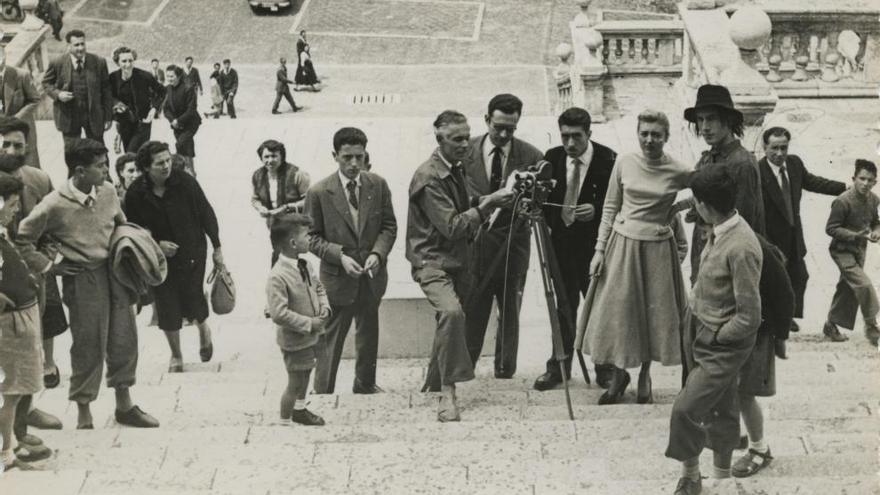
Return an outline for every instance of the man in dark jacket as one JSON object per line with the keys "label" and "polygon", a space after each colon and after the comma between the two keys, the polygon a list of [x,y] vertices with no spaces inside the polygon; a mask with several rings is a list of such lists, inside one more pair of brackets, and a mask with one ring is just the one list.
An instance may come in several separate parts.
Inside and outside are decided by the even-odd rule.
{"label": "man in dark jacket", "polygon": [[[224,59],[222,63],[222,68],[218,76],[218,82],[224,102],[225,102],[230,118],[235,119],[236,115],[234,103],[234,98],[237,93],[238,87],[238,78],[237,71],[231,68],[231,63],[230,59]],[[222,111],[222,103],[221,105],[221,113]]]}
{"label": "man in dark jacket", "polygon": [[160,107],[165,95],[165,87],[148,72],[134,67],[135,53],[132,49],[122,46],[113,51],[113,60],[121,68],[109,75],[111,92],[114,100],[113,110],[118,132],[125,152],[136,152],[141,145],[150,140],[152,120],[159,115]]}
{"label": "man in dark jacket", "polygon": [[193,57],[187,56],[185,59],[185,63],[183,68],[184,74],[184,82],[195,90],[197,90],[199,95],[203,95],[203,88],[199,72],[197,68],[193,67]]}
{"label": "man in dark jacket", "polygon": [[[800,212],[800,201],[804,190],[821,194],[836,196],[846,191],[846,185],[842,182],[827,179],[811,174],[798,156],[788,154],[788,149],[791,138],[789,131],[781,127],[773,127],[763,132],[763,141],[765,156],[759,162],[767,235],[768,240],[778,247],[787,260],[786,268],[795,294],[794,318],[803,318],[803,301],[809,275],[805,261],[806,249]],[[792,320],[791,329],[796,332],[799,326]]]}
{"label": "man in dark jacket", "polygon": [[271,114],[279,114],[278,108],[282,97],[289,103],[293,111],[296,112],[302,108],[297,106],[293,98],[288,85],[295,83],[288,78],[286,63],[286,58],[281,57],[279,67],[276,72],[276,83],[275,87],[276,97],[273,104]]}

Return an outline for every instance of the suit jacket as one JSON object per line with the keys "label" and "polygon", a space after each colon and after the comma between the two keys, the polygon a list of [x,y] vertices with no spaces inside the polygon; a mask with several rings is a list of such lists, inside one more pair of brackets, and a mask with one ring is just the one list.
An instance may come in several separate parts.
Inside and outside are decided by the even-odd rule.
{"label": "suit jacket", "polygon": [[284,65],[280,65],[276,73],[276,79],[275,92],[282,93],[288,90],[288,84],[295,84],[288,77],[287,67]]}
{"label": "suit jacket", "polygon": [[800,211],[800,204],[803,190],[823,194],[836,196],[847,190],[844,183],[819,177],[808,172],[800,158],[794,155],[788,155],[786,162],[786,170],[791,188],[793,217],[790,222],[787,217],[781,189],[776,175],[765,157],[759,161],[766,226],[766,233],[768,240],[778,247],[787,258],[792,261],[804,258],[807,251],[804,239]]}
{"label": "suit jacket", "polygon": [[197,99],[194,89],[181,82],[174,86],[168,86],[163,105],[163,112],[165,117],[169,123],[176,119],[181,126],[185,129],[191,129],[196,128],[202,123],[197,108]]}
{"label": "suit jacket", "polygon": [[790,331],[792,318],[795,311],[795,295],[778,248],[758,234],[758,240],[761,246],[763,257],[759,287],[760,291],[762,321],[758,333],[768,333],[780,340],[788,339]]}
{"label": "suit jacket", "polygon": [[[601,213],[617,153],[609,148],[591,140],[594,151],[592,159],[582,185],[577,204],[591,203],[596,211],[593,220],[586,222],[577,221],[566,227],[561,216],[561,208],[553,206],[545,206],[544,215],[551,230],[551,238],[558,260],[568,260],[564,266],[574,267],[580,290],[586,290],[589,264],[594,252],[601,220]],[[548,203],[563,204],[567,186],[567,156],[562,146],[548,150],[543,158],[552,165],[552,176],[556,183],[547,200]]]}
{"label": "suit jacket", "polygon": [[384,178],[369,172],[360,172],[361,186],[359,195],[358,222],[356,226],[349,210],[347,196],[337,171],[311,187],[306,196],[305,211],[313,220],[310,244],[310,251],[321,259],[320,278],[326,289],[329,300],[334,305],[350,305],[356,301],[360,281],[349,277],[341,265],[341,258],[344,253],[363,266],[368,256],[374,253],[378,255],[381,261],[379,270],[372,278],[366,277],[376,301],[384,295],[388,280],[387,259],[397,235],[397,224],[392,205],[390,190]]}
{"label": "suit jacket", "polygon": [[[105,59],[90,53],[86,53],[83,66],[88,84],[88,118],[92,133],[101,136],[104,132],[104,124],[112,119],[112,98],[109,82],[107,65]],[[44,74],[42,83],[44,90],[54,101],[53,112],[56,128],[63,133],[73,132],[73,113],[77,111],[77,103],[75,99],[64,103],[58,99],[59,91],[73,91],[72,82],[74,67],[69,54],[65,53],[50,62]]]}
{"label": "suit jacket", "polygon": [[192,67],[188,74],[184,69],[184,74],[183,78],[185,83],[186,83],[200,93],[204,90],[203,89],[199,71],[196,67]]}
{"label": "suit jacket", "polygon": [[37,137],[34,118],[34,112],[41,99],[29,72],[15,67],[5,66],[2,72],[3,115],[16,117],[28,123],[30,129],[27,139],[28,158],[27,163],[36,167],[40,166],[37,148]]}
{"label": "suit jacket", "polygon": [[225,98],[225,96],[230,93],[237,93],[238,85],[238,76],[236,70],[231,67],[228,74],[221,69],[218,74],[218,83]]}
{"label": "suit jacket", "polygon": [[148,73],[156,80],[161,84],[165,85],[165,74],[163,69],[159,68],[157,69],[155,73],[153,72],[152,67],[151,69]]}
{"label": "suit jacket", "polygon": [[148,72],[134,67],[130,82],[132,86],[132,98],[128,101],[119,100],[122,86],[130,81],[122,81],[122,70],[116,70],[109,75],[111,93],[115,101],[119,101],[127,106],[132,111],[132,115],[139,120],[145,119],[152,109],[159,113],[167,89]]}

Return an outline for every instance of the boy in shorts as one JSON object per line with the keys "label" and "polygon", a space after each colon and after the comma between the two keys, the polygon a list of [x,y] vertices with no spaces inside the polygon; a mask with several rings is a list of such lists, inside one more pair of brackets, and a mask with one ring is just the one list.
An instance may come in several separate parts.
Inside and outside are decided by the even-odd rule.
{"label": "boy in shorts", "polygon": [[306,409],[305,400],[310,374],[316,363],[317,348],[320,344],[330,312],[330,305],[324,288],[317,274],[308,262],[298,257],[309,251],[309,233],[311,222],[310,217],[300,214],[291,214],[278,218],[271,228],[270,236],[273,247],[279,254],[279,259],[271,270],[266,288],[268,311],[272,320],[276,325],[277,343],[281,348],[288,377],[288,385],[281,398],[280,416],[283,423],[293,422],[305,425],[320,426],[325,424],[324,420]]}

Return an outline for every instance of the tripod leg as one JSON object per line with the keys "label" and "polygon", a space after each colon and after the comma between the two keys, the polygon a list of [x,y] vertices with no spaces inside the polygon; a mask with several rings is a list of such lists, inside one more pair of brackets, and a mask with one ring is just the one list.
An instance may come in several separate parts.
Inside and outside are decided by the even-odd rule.
{"label": "tripod leg", "polygon": [[578,349],[575,351],[577,356],[579,365],[582,371],[586,384],[589,385],[591,384],[591,380],[588,372],[582,350]]}

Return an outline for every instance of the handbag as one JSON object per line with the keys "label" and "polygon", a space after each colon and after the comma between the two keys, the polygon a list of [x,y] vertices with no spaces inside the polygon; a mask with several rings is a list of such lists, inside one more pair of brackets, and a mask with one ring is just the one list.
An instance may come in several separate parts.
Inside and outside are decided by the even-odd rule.
{"label": "handbag", "polygon": [[208,278],[207,283],[211,285],[210,300],[213,312],[218,315],[223,315],[232,312],[235,306],[236,292],[234,282],[229,271],[223,266],[215,266]]}

